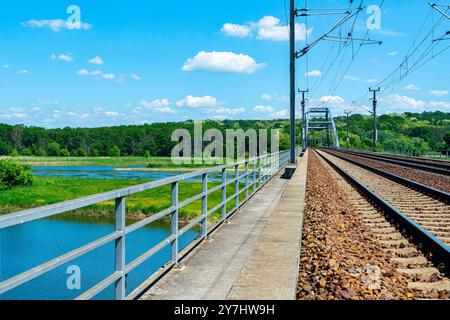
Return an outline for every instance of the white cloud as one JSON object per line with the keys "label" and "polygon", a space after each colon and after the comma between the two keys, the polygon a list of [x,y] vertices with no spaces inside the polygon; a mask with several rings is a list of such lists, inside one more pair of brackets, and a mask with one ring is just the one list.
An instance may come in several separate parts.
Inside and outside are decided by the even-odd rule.
{"label": "white cloud", "polygon": [[25,109],[21,107],[11,107],[13,108],[9,108],[9,111],[13,113],[20,113],[25,111]]}
{"label": "white cloud", "polygon": [[261,113],[272,113],[274,112],[274,108],[271,106],[267,106],[257,105],[259,106],[255,106],[253,110],[256,112]]}
{"label": "white cloud", "polygon": [[108,80],[113,80],[117,77],[113,74],[102,74],[102,77]]}
{"label": "white cloud", "polygon": [[345,101],[342,97],[338,96],[323,96],[321,99],[322,102],[333,105],[341,105],[345,103]]}
{"label": "white cloud", "polygon": [[431,111],[431,109],[440,110],[450,110],[450,102],[442,101],[428,101],[418,100],[411,97],[398,95],[399,94],[393,94],[381,99],[384,105],[388,104],[389,110],[396,112],[403,111],[411,111],[418,112],[427,111]]}
{"label": "white cloud", "polygon": [[403,96],[396,94],[392,94],[383,99],[382,100],[391,105],[393,106],[391,107],[402,109],[421,110],[426,107],[426,102],[421,100],[417,100],[413,98],[407,96]]}
{"label": "white cloud", "polygon": [[85,69],[80,69],[82,70],[77,71],[77,74],[82,75],[90,75],[90,72],[89,71]]}
{"label": "white cloud", "polygon": [[444,109],[442,108],[449,109],[450,109],[450,102],[438,101],[430,101],[428,105],[432,107]]}
{"label": "white cloud", "polygon": [[273,97],[271,96],[273,95],[267,94],[262,94],[261,97],[261,99],[267,101],[271,101]]}
{"label": "white cloud", "polygon": [[220,108],[209,109],[208,108],[207,113],[213,114],[224,115],[235,115],[245,113],[246,110],[243,108],[234,108],[218,107]]}
{"label": "white cloud", "polygon": [[[280,19],[272,16],[266,16],[255,22],[251,22],[244,25],[229,23],[224,24],[221,30],[224,35],[244,38],[253,36],[256,32],[257,39],[261,40],[282,41],[289,41],[289,35],[288,26],[280,24]],[[305,24],[301,23],[295,23],[296,41],[305,40],[312,32],[313,28],[306,30]]]}
{"label": "white cloud", "polygon": [[165,107],[161,108],[155,108],[156,111],[161,113],[176,114],[177,112],[177,111],[169,107]]}
{"label": "white cloud", "polygon": [[210,96],[196,97],[192,96],[188,96],[184,99],[180,100],[175,104],[179,107],[185,107],[185,106],[193,108],[204,107],[215,107],[217,104],[217,99],[214,97]]}
{"label": "white cloud", "polygon": [[138,75],[134,73],[131,73],[130,76],[131,79],[137,81],[141,80],[142,78]]}
{"label": "white cloud", "polygon": [[155,99],[157,100],[150,101],[142,100],[140,103],[140,107],[145,109],[160,108],[165,108],[170,106],[170,101],[167,99]]}
{"label": "white cloud", "polygon": [[307,77],[316,78],[322,77],[322,72],[319,70],[312,70],[312,71],[305,73],[306,78]]}
{"label": "white cloud", "polygon": [[251,36],[252,32],[250,27],[243,25],[234,24],[230,23],[225,23],[220,31],[224,34],[228,36],[239,37],[243,38]]}
{"label": "white cloud", "polygon": [[167,99],[155,99],[157,100],[150,101],[142,100],[139,105],[139,107],[135,108],[132,113],[138,114],[143,110],[150,110],[155,111],[161,113],[168,113],[173,114],[177,113],[177,111],[171,108],[170,105],[170,101]]}
{"label": "white cloud", "polygon": [[2,67],[5,69],[9,69],[11,66],[7,64],[4,64]]}
{"label": "white cloud", "polygon": [[102,65],[104,63],[102,59],[103,58],[101,58],[98,56],[97,56],[93,58],[88,61],[91,64],[98,65]]}
{"label": "white cloud", "polygon": [[58,60],[66,62],[72,62],[74,59],[72,55],[70,54],[63,54],[55,55],[57,54],[52,54],[52,56],[50,58],[53,60]]}
{"label": "white cloud", "polygon": [[88,119],[90,116],[90,114],[88,113],[82,113],[82,114],[75,112],[69,112],[66,114],[70,117],[79,119],[84,120]]}
{"label": "white cloud", "polygon": [[8,120],[15,119],[23,120],[28,118],[29,117],[28,114],[22,112],[20,113],[10,113],[0,114],[0,119],[4,119]]}
{"label": "white cloud", "polygon": [[105,115],[109,117],[118,117],[120,114],[118,112],[112,111],[108,111],[104,112]]}
{"label": "white cloud", "polygon": [[378,82],[378,80],[376,79],[368,79],[366,82],[369,84],[373,84]]}
{"label": "white cloud", "polygon": [[238,54],[231,52],[209,52],[201,51],[194,58],[189,58],[182,68],[183,71],[191,72],[194,71],[219,72],[230,73],[240,73],[251,74],[265,67],[267,65],[257,63],[254,58],[244,54]]}
{"label": "white cloud", "polygon": [[24,70],[20,70],[16,73],[19,75],[26,75],[30,74],[30,71],[25,69]]}
{"label": "white cloud", "polygon": [[[289,36],[288,25],[280,25],[280,19],[272,16],[266,16],[262,18],[254,25],[257,29],[257,38],[261,40],[284,41],[289,41]],[[313,29],[312,28],[307,30],[305,24],[301,23],[302,24],[296,23],[295,25],[296,41],[305,40],[311,33]]]}
{"label": "white cloud", "polygon": [[223,115],[216,115],[211,118],[214,120],[220,120],[218,121],[222,120],[226,120],[227,118],[227,116]]}
{"label": "white cloud", "polygon": [[387,56],[393,57],[391,56],[396,56],[400,53],[397,51],[393,51],[388,53],[387,52]]}
{"label": "white cloud", "polygon": [[113,76],[115,75],[111,74],[103,74],[103,72],[99,70],[90,71],[86,69],[82,69],[78,71],[77,70],[77,74],[81,75],[90,76],[102,76],[107,79],[112,77]]}
{"label": "white cloud", "polygon": [[99,80],[103,78],[103,79],[110,80],[116,80],[117,78],[117,82],[122,83],[125,76],[121,75],[123,76],[117,77],[115,74],[111,73],[105,73],[100,70],[96,70],[90,71],[86,69],[82,69],[77,71],[77,74],[84,76],[91,76],[95,77],[94,80]]}
{"label": "white cloud", "polygon": [[[24,27],[35,28],[49,28],[54,31],[57,32],[61,31],[63,29],[70,29],[66,20],[56,19],[45,19],[41,20],[31,19],[25,22],[21,22]],[[84,22],[82,22],[74,29],[88,30],[92,28],[92,25]]]}
{"label": "white cloud", "polygon": [[449,92],[448,90],[432,90],[428,93],[432,96],[437,97],[441,97],[446,96],[450,93]]}
{"label": "white cloud", "polygon": [[410,84],[406,85],[404,88],[403,86],[403,90],[408,91],[420,91],[421,89],[421,88],[413,84]]}
{"label": "white cloud", "polygon": [[286,118],[289,114],[289,112],[286,108],[285,110],[281,110],[273,113],[270,115],[274,118]]}

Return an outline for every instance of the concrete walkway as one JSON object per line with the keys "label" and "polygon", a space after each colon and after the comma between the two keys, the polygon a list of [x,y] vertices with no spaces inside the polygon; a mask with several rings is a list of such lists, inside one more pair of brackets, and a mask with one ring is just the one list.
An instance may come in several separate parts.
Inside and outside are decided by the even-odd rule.
{"label": "concrete walkway", "polygon": [[225,224],[212,234],[211,238],[202,244],[183,262],[183,266],[172,270],[152,288],[140,298],[146,300],[162,300],[166,299],[183,300],[270,299],[294,299],[297,283],[303,213],[306,179],[306,155],[301,161],[291,180],[282,179],[280,174],[276,176],[244,206],[240,210],[229,223]]}

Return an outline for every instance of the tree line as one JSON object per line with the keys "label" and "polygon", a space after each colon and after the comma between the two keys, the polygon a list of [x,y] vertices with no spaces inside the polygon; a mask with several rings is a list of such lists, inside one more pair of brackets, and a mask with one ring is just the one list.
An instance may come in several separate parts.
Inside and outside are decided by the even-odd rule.
{"label": "tree line", "polygon": [[[172,132],[177,129],[186,129],[194,136],[194,121],[185,121],[177,123],[173,122],[138,125],[90,128],[65,128],[49,129],[19,125],[12,126],[5,124],[0,124],[0,155],[27,156],[59,156],[63,157],[74,156],[84,157],[89,156],[110,156],[114,157],[123,156],[170,156],[172,148],[179,142],[171,141]],[[209,129],[219,129],[225,137],[226,129],[241,129],[245,131],[249,129],[280,129],[280,148],[285,149],[289,147],[289,122],[285,120],[257,121],[251,120],[234,120],[214,121],[210,120],[203,123],[203,132]]]}
{"label": "tree line", "polygon": [[[413,152],[432,151],[438,151],[450,149],[450,113],[437,111],[435,112],[411,113],[381,115],[377,118],[378,138],[378,147],[380,151],[387,150],[408,150]],[[364,149],[370,149],[372,145],[373,120],[372,116],[368,116],[356,114],[349,117],[348,121],[349,137],[349,146],[353,148]],[[343,116],[336,118],[338,134],[342,146],[346,148],[347,136],[347,118]]]}
{"label": "tree line", "polygon": [[[172,148],[178,143],[171,141],[172,132],[177,129],[187,129],[193,137],[194,121],[185,121],[137,125],[93,128],[65,128],[49,129],[19,125],[0,124],[0,155],[45,156],[83,156],[170,156]],[[378,117],[379,141],[380,150],[404,149],[417,150],[440,150],[450,148],[450,113],[440,112],[425,112],[382,115]],[[203,132],[212,128],[218,129],[225,135],[227,129],[241,129],[245,131],[249,129],[280,129],[280,149],[287,149],[289,145],[289,120],[233,120],[215,121],[211,120],[203,122]],[[372,117],[355,114],[348,118],[349,146],[355,148],[367,149],[371,147],[372,141]],[[346,147],[347,133],[347,118],[342,116],[336,118],[338,134],[342,146]],[[298,143],[300,140],[300,130],[301,122],[297,120]],[[320,137],[323,133],[311,133],[311,138]]]}

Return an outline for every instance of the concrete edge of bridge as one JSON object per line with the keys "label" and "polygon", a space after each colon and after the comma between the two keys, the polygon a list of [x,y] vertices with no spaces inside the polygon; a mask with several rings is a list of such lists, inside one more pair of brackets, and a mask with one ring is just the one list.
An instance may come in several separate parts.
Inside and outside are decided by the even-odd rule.
{"label": "concrete edge of bridge", "polygon": [[274,208],[266,225],[239,277],[226,298],[232,300],[295,300],[297,289],[303,225],[303,216],[306,200],[307,165],[308,161],[308,151],[301,157],[297,164],[286,168],[286,172],[291,171],[292,175],[278,203]]}

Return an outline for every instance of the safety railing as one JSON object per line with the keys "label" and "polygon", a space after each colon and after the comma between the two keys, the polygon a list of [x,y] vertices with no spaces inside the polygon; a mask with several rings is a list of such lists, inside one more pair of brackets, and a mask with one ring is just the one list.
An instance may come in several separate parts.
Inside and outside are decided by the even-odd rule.
{"label": "safety railing", "polygon": [[[170,246],[171,255],[164,268],[169,269],[180,261],[179,237],[201,224],[201,235],[193,241],[200,242],[208,236],[209,232],[225,221],[289,162],[289,150],[232,163],[196,171],[160,180],[103,193],[69,201],[0,216],[0,230],[21,224],[83,208],[106,201],[115,200],[115,231],[103,237],[10,278],[0,282],[0,295],[14,289],[63,265],[112,242],[115,242],[115,269],[113,273],[76,298],[82,300],[91,299],[109,287],[114,284],[115,299],[134,298],[137,294],[136,290],[127,296],[126,289],[126,278],[129,273],[167,246]],[[171,185],[171,203],[170,207],[130,225],[126,226],[126,198],[131,195],[167,185]],[[171,231],[170,236],[148,250],[132,261],[127,263],[125,254],[126,250],[126,236],[137,230],[170,215]],[[202,187],[202,192],[180,203],[179,199],[179,181],[201,177]],[[201,215],[179,229],[179,210],[196,201],[201,201]],[[208,189],[208,175],[221,171],[221,184]],[[221,202],[216,206],[208,210],[208,195],[221,191]],[[208,226],[208,216],[220,210],[221,218],[214,226]],[[230,168],[234,170],[234,178],[227,180],[227,172]],[[235,193],[227,198],[227,188],[231,184]],[[235,203],[231,209],[227,211],[227,206],[230,202]],[[242,181],[245,185],[241,189]]]}

